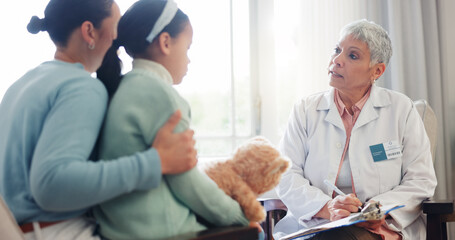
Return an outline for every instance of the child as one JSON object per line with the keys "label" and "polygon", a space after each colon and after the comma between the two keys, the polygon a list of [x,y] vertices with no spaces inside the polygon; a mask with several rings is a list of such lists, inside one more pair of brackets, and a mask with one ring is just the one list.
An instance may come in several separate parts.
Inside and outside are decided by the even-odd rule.
{"label": "child", "polygon": [[[156,0],[140,0],[131,7],[120,20],[118,28],[118,38],[106,56],[103,65],[98,72],[98,77],[107,84],[112,97],[100,143],[100,159],[109,159],[142,151],[152,143],[157,131],[171,114],[178,109],[182,112],[182,119],[174,131],[179,132],[188,128],[190,121],[190,106],[171,85],[179,84],[186,73],[189,61],[187,53],[192,41],[192,27],[187,16],[172,1]],[[101,234],[110,239],[153,239],[173,236],[187,232],[199,231],[208,228],[196,220],[196,214],[212,225],[218,226],[237,225],[248,225],[248,221],[244,216],[238,204],[217,187],[215,183],[196,168],[185,173],[176,175],[163,175],[160,184],[153,190],[135,191],[100,205],[93,211],[99,223]],[[118,46],[124,46],[127,52],[133,59],[133,70],[121,78],[120,74],[121,70],[120,63],[116,54]],[[116,84],[121,81],[116,92]]]}

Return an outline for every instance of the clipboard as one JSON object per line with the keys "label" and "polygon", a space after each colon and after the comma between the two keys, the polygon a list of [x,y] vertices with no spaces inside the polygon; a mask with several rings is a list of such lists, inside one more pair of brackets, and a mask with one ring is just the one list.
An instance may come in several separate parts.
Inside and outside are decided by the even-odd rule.
{"label": "clipboard", "polygon": [[[349,216],[345,218],[323,224],[314,227],[301,230],[285,236],[280,238],[279,240],[290,240],[310,235],[319,233],[324,231],[328,231],[336,228],[348,226],[362,222],[370,220],[380,219],[384,215],[388,214],[390,212],[400,208],[404,207],[404,205],[393,205],[379,206],[379,202],[375,202],[374,204],[378,204],[376,208],[369,209],[369,211],[365,211],[353,213]],[[364,209],[368,208],[366,206]],[[379,213],[380,215],[376,215]]]}

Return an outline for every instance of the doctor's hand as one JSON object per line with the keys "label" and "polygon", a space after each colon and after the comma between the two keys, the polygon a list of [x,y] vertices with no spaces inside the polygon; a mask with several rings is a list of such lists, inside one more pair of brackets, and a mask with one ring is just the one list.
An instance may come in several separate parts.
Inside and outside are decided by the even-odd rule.
{"label": "doctor's hand", "polygon": [[360,211],[358,207],[362,205],[361,201],[353,194],[347,195],[339,195],[333,199],[327,202],[325,206],[314,216],[327,219],[331,221],[339,220],[350,215],[351,213]]}

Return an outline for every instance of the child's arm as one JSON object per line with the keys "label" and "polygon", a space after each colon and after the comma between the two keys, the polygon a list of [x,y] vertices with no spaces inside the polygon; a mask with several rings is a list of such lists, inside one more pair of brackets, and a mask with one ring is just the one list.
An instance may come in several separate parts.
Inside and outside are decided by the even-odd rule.
{"label": "child's arm", "polygon": [[201,172],[196,168],[182,174],[174,175],[167,175],[164,177],[175,196],[197,214],[216,226],[241,225],[248,225],[249,221],[245,217],[238,203],[227,195],[205,174]]}
{"label": "child's arm", "polygon": [[[196,167],[191,170],[182,174],[170,175],[163,175],[174,195],[195,213],[211,223],[218,226],[224,226],[238,224],[247,226],[249,222],[245,217],[238,203],[225,194],[209,177],[201,172]],[[182,114],[182,118],[174,130],[176,132],[182,132],[189,128],[190,116],[190,108],[187,102],[182,98],[171,88],[160,86],[155,86],[151,89],[157,90],[152,93],[148,93],[141,97],[141,103],[137,105],[142,108],[141,112],[144,116],[139,123],[140,128],[146,142],[152,142],[157,131],[165,121],[175,110],[179,109]]]}

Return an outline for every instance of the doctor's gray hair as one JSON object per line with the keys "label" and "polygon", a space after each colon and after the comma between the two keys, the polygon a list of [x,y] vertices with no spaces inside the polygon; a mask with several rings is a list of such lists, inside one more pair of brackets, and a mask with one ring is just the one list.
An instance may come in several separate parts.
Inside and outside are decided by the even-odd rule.
{"label": "doctor's gray hair", "polygon": [[392,44],[387,32],[379,25],[371,21],[367,21],[365,18],[361,20],[355,21],[344,26],[340,33],[340,39],[343,39],[350,35],[355,39],[361,40],[367,44],[369,48],[370,52],[370,66],[371,66],[377,63],[383,63],[387,66],[392,55]]}

